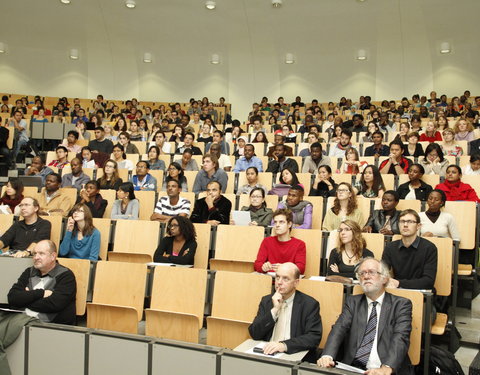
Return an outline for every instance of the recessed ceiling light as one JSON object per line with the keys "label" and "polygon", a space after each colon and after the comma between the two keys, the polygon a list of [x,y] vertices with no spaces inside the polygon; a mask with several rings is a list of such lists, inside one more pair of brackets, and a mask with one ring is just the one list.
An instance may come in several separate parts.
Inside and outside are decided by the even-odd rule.
{"label": "recessed ceiling light", "polygon": [[5,53],[6,51],[6,45],[2,42],[0,42],[0,53]]}
{"label": "recessed ceiling light", "polygon": [[217,54],[212,54],[211,58],[210,60],[211,64],[220,64],[220,56]]}
{"label": "recessed ceiling light", "polygon": [[295,62],[295,56],[291,53],[287,53],[285,57],[285,63],[288,64],[294,64]]}
{"label": "recessed ceiling light", "polygon": [[136,7],[136,2],[133,0],[126,0],[125,4],[127,8],[132,9]]}
{"label": "recessed ceiling light", "polygon": [[62,2],[60,3],[66,4],[67,4],[67,5],[71,3],[71,0],[59,0]]}
{"label": "recessed ceiling light", "polygon": [[144,63],[152,63],[152,57],[151,53],[144,53],[143,60]]}
{"label": "recessed ceiling light", "polygon": [[442,42],[440,48],[440,53],[443,54],[447,54],[451,52],[451,50],[450,43],[446,42]]}
{"label": "recessed ceiling light", "polygon": [[367,60],[367,55],[365,50],[361,49],[362,50],[358,50],[357,54],[356,59],[362,61]]}
{"label": "recessed ceiling light", "polygon": [[282,0],[272,0],[272,6],[276,8],[281,7],[282,3]]}
{"label": "recessed ceiling light", "polygon": [[79,59],[79,54],[78,49],[71,49],[70,52],[70,59],[75,60]]}
{"label": "recessed ceiling light", "polygon": [[209,0],[205,2],[205,6],[208,10],[212,10],[216,8],[216,2],[211,0]]}

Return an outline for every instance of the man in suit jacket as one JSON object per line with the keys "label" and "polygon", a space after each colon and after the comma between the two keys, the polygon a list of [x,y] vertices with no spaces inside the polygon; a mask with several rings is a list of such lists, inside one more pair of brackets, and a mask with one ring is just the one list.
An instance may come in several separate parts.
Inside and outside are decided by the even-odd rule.
{"label": "man in suit jacket", "polygon": [[[317,364],[322,367],[335,367],[334,359],[344,363],[368,370],[367,375],[389,375],[393,372],[399,375],[413,374],[413,370],[408,357],[412,316],[412,304],[410,300],[387,293],[385,288],[389,281],[388,267],[383,263],[372,258],[366,258],[359,263],[357,274],[364,294],[347,297],[342,313],[330,332],[324,351]],[[343,343],[343,357],[338,353]],[[373,314],[375,323],[371,324]],[[372,326],[377,331],[371,331]]]}
{"label": "man in suit jacket", "polygon": [[264,354],[272,354],[277,352],[291,354],[306,350],[310,351],[309,356],[312,357],[321,340],[322,328],[320,313],[320,307],[318,301],[296,289],[299,282],[300,272],[295,264],[289,262],[279,265],[276,271],[275,286],[276,292],[262,298],[257,315],[249,328],[250,335],[255,340],[271,341],[264,348]]}

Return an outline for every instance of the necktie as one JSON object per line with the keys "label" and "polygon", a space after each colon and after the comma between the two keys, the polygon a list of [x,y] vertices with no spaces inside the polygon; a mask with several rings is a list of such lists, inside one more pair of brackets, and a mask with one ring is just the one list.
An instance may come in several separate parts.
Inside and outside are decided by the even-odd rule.
{"label": "necktie", "polygon": [[372,308],[371,312],[364,335],[363,339],[360,346],[357,351],[354,361],[354,365],[359,365],[363,368],[367,368],[366,367],[376,334],[377,322],[377,313],[376,306],[378,302],[372,302]]}
{"label": "necktie", "polygon": [[274,342],[279,342],[285,340],[285,334],[286,314],[286,302],[283,302],[279,311],[278,316],[273,335],[271,341]]}

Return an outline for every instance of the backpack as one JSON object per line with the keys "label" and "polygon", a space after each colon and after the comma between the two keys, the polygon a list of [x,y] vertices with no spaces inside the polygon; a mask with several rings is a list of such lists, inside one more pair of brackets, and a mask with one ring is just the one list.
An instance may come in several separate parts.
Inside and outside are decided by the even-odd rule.
{"label": "backpack", "polygon": [[[459,363],[455,358],[453,354],[446,350],[438,346],[431,345],[430,348],[429,375],[465,375]],[[423,370],[423,358],[421,362],[417,369],[417,373],[421,373]]]}

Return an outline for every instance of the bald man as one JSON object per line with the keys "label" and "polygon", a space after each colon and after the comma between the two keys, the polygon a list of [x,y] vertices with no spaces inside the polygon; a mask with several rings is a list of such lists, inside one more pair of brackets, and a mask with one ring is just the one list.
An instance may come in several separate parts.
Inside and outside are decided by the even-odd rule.
{"label": "bald man", "polygon": [[284,353],[291,354],[306,350],[310,351],[304,360],[314,360],[316,350],[320,342],[322,334],[322,327],[319,302],[296,289],[299,283],[300,271],[294,263],[286,262],[277,267],[275,279],[275,293],[263,297],[260,303],[257,315],[249,328],[250,335],[255,340],[270,341],[264,348],[264,354]]}

